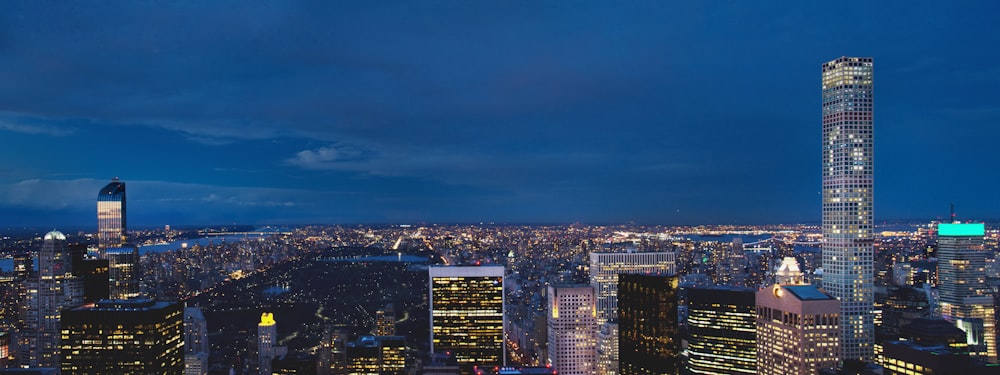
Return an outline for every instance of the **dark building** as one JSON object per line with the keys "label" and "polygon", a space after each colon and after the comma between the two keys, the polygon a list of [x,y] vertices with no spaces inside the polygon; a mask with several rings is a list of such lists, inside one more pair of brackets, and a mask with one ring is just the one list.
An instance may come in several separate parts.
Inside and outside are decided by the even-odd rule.
{"label": "dark building", "polygon": [[82,279],[84,297],[84,303],[94,303],[103,299],[109,298],[109,263],[107,259],[86,259],[87,245],[81,244],[67,245],[71,258],[73,274]]}
{"label": "dark building", "polygon": [[747,288],[726,287],[724,286],[691,288],[687,290],[688,306],[685,366],[686,372],[692,374],[747,374],[756,372],[756,312],[755,291]]}
{"label": "dark building", "polygon": [[80,373],[123,374],[182,374],[184,370],[183,337],[183,307],[181,303],[152,301],[147,299],[129,300],[104,300],[94,304],[89,304],[63,311],[61,324],[62,336],[62,370],[63,374]]}
{"label": "dark building", "polygon": [[618,280],[618,310],[620,375],[645,374],[678,374],[680,369],[680,337],[678,323],[678,297],[677,292],[678,280],[677,276],[631,274],[620,274]]}
{"label": "dark building", "polygon": [[990,367],[970,355],[969,346],[966,341],[966,333],[948,321],[940,319],[919,318],[901,328],[900,336],[903,340],[886,342],[883,346],[883,366],[885,375],[906,374],[956,374],[969,375],[973,374],[1000,373],[1000,367]]}
{"label": "dark building", "polygon": [[887,288],[887,298],[883,307],[883,325],[882,330],[886,336],[891,339],[897,339],[901,332],[901,328],[916,319],[928,317],[930,307],[927,296],[924,290],[906,286],[892,286]]}

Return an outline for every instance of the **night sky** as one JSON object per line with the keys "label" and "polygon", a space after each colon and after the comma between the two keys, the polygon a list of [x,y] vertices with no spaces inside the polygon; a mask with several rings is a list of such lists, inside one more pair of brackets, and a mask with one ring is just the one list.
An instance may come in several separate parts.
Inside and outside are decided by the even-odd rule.
{"label": "night sky", "polygon": [[535,1],[307,1],[240,1],[4,2],[0,23],[0,226],[96,227],[96,194],[115,175],[127,182],[130,227],[200,224],[398,223],[435,222],[721,224],[814,222],[820,220],[820,64],[844,55],[875,58],[875,219],[939,219],[954,201],[960,219],[1000,219],[997,142],[1000,137],[1000,7],[994,2]]}

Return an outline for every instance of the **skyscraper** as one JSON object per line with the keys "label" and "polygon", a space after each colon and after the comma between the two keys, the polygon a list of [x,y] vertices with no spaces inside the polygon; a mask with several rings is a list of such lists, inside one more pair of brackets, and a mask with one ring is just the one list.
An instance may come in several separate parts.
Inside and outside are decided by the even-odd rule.
{"label": "skyscraper", "polygon": [[755,293],[752,289],[718,286],[691,288],[687,290],[688,309],[687,326],[687,347],[685,351],[685,367],[690,374],[756,374],[756,368]]}
{"label": "skyscraper", "polygon": [[634,274],[621,274],[618,280],[618,314],[620,375],[678,374],[681,370],[680,341],[678,315],[678,276]]}
{"label": "skyscraper", "polygon": [[618,371],[619,354],[617,339],[618,293],[619,274],[648,274],[671,275],[676,273],[676,254],[672,252],[591,252],[590,257],[590,282],[595,289],[597,300],[597,319],[601,332],[606,334],[599,334],[598,353],[598,374],[616,375]]}
{"label": "skyscraper", "polygon": [[272,374],[271,368],[272,362],[275,356],[274,348],[278,341],[276,323],[273,317],[273,313],[265,313],[261,314],[261,320],[258,326],[257,346],[258,362],[258,370],[259,374]]}
{"label": "skyscraper", "polygon": [[874,358],[874,312],[873,189],[873,59],[865,57],[842,57],[822,65],[822,228],[823,288],[841,302],[842,358],[872,362]]}
{"label": "skyscraper", "polygon": [[781,375],[816,374],[820,369],[838,366],[841,346],[839,340],[841,329],[839,324],[840,304],[834,297],[811,285],[781,286],[776,284],[772,287],[763,289],[756,293],[756,314],[757,374],[766,375]]}
{"label": "skyscraper", "polygon": [[201,310],[197,307],[188,307],[184,309],[183,320],[184,337],[185,371],[185,375],[203,375],[207,373],[208,367],[208,356],[210,351],[207,336],[207,322]]}
{"label": "skyscraper", "polygon": [[123,247],[127,241],[126,210],[126,197],[125,184],[116,177],[100,190],[97,199],[98,235],[98,239],[99,253],[102,258],[106,249],[110,248]]}
{"label": "skyscraper", "polygon": [[431,353],[452,353],[457,360],[463,374],[471,374],[476,366],[501,366],[505,364],[506,353],[504,339],[505,326],[504,309],[504,266],[430,266],[429,271],[429,282],[431,318],[430,337]]}
{"label": "skyscraper", "polygon": [[26,328],[22,336],[26,336],[23,356],[30,367],[59,367],[60,339],[60,317],[63,310],[83,303],[83,289],[82,282],[72,275],[71,262],[66,246],[66,238],[61,232],[53,231],[44,235],[44,242],[39,254],[39,269],[36,278],[29,280],[28,284]]}
{"label": "skyscraper", "polygon": [[986,282],[985,267],[986,253],[983,248],[983,242],[985,227],[983,223],[960,224],[943,223],[938,225],[938,254],[940,311],[943,318],[956,324],[969,335],[970,352],[974,355],[984,356],[995,362],[997,358],[994,306],[991,290]]}
{"label": "skyscraper", "polygon": [[138,249],[127,242],[126,210],[126,195],[125,184],[116,177],[99,191],[97,199],[98,234],[98,254],[100,258],[108,260],[109,295],[111,299],[124,299],[135,298],[139,296],[138,276],[137,267],[139,260]]}
{"label": "skyscraper", "polygon": [[592,285],[575,285],[573,286],[549,286],[547,290],[548,302],[548,315],[547,319],[549,364],[560,374],[569,375],[595,375],[597,370],[597,332],[595,294]]}
{"label": "skyscraper", "polygon": [[63,374],[184,374],[183,335],[183,313],[181,303],[153,301],[146,299],[106,300],[63,311],[61,328],[64,339],[61,345],[63,355],[61,366]]}

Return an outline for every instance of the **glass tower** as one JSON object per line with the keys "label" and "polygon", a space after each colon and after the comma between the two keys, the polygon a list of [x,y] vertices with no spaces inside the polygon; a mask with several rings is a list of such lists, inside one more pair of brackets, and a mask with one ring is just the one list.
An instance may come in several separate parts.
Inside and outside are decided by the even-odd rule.
{"label": "glass tower", "polygon": [[618,306],[620,375],[631,375],[677,374],[681,371],[680,344],[680,335],[678,317],[678,276],[636,274],[621,274],[618,280]]}
{"label": "glass tower", "polygon": [[873,59],[865,57],[842,57],[822,65],[822,178],[823,288],[841,302],[842,358],[872,362],[874,358],[873,276]]}
{"label": "glass tower", "polygon": [[127,228],[126,223],[126,202],[125,183],[121,181],[116,177],[99,191],[97,199],[98,239],[99,253],[102,259],[105,259],[104,255],[107,248],[112,248],[123,247],[127,240],[126,233]]}

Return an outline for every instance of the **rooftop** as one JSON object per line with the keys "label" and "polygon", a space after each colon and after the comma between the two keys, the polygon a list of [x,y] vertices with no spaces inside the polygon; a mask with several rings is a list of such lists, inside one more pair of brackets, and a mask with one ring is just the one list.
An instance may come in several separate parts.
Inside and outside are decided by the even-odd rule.
{"label": "rooftop", "polygon": [[799,299],[804,301],[811,300],[833,300],[835,298],[814,286],[810,285],[800,285],[788,286],[786,285],[781,287],[792,293]]}

